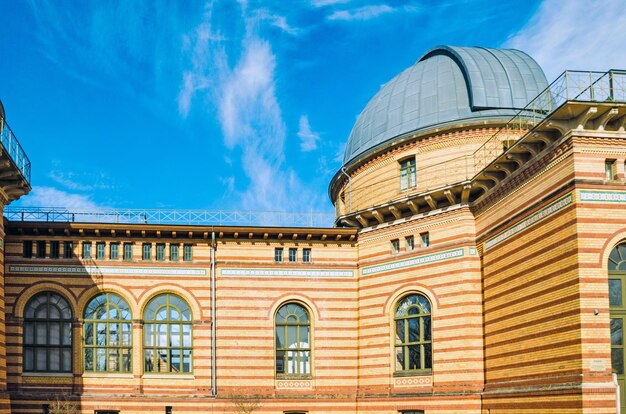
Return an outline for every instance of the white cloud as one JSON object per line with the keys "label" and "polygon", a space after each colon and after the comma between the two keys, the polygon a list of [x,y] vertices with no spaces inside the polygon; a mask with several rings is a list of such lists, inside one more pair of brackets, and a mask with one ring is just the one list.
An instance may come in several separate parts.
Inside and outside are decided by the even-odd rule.
{"label": "white cloud", "polygon": [[566,2],[558,0],[545,0],[532,18],[524,27],[505,42],[504,46],[519,49],[531,55],[542,67],[550,82],[565,70],[597,70],[604,71],[614,68],[626,68],[626,54],[623,46],[626,41],[626,15],[623,2],[617,1],[590,2],[583,0],[570,0]]}
{"label": "white cloud", "polygon": [[77,191],[87,191],[111,189],[114,186],[107,182],[110,180],[102,173],[98,174],[86,173],[77,174],[71,171],[51,170],[48,175],[53,181],[70,190]]}
{"label": "white cloud", "polygon": [[90,197],[83,195],[69,193],[52,187],[34,186],[30,194],[21,201],[21,205],[24,207],[57,207],[70,209],[92,209],[99,208],[98,204],[93,201]]}
{"label": "white cloud", "polygon": [[328,20],[332,20],[353,21],[355,20],[360,21],[369,20],[377,17],[381,15],[393,12],[396,9],[384,4],[379,5],[372,5],[346,10],[339,10],[334,12],[328,16]]}
{"label": "white cloud", "polygon": [[[320,201],[321,197],[314,194],[299,179],[294,171],[285,164],[284,148],[286,136],[286,129],[276,92],[276,57],[272,50],[271,44],[257,33],[258,22],[269,20],[265,14],[252,11],[249,16],[243,3],[241,18],[246,28],[245,34],[238,47],[229,47],[227,51],[222,45],[213,21],[209,12],[204,16],[204,20],[189,38],[188,50],[191,56],[191,67],[184,73],[179,98],[179,109],[184,116],[191,111],[196,95],[213,103],[216,107],[225,146],[233,151],[232,156],[240,155],[240,159],[233,162],[245,175],[244,179],[227,179],[223,181],[231,208],[261,210],[299,210]],[[232,30],[233,22],[229,23],[226,34]],[[235,184],[246,186],[243,188],[235,188]],[[231,42],[236,38],[236,34],[229,38]]]}
{"label": "white cloud", "polygon": [[315,7],[321,7],[330,6],[338,4],[344,4],[350,1],[351,0],[314,0],[310,3]]}
{"label": "white cloud", "polygon": [[309,152],[317,149],[317,142],[320,138],[319,134],[312,131],[307,115],[302,115],[299,120],[299,130],[297,134],[301,141],[300,144],[301,151],[305,152]]}

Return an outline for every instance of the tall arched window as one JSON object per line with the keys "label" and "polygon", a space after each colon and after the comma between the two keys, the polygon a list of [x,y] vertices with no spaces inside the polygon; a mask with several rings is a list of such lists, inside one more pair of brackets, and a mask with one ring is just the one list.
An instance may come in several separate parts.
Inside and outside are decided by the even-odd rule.
{"label": "tall arched window", "polygon": [[409,294],[401,299],[398,303],[395,312],[395,343],[396,371],[426,371],[432,369],[432,347],[431,324],[431,306],[429,300],[424,296],[420,294]]}
{"label": "tall arched window", "polygon": [[72,372],[72,311],[67,301],[57,293],[51,292],[42,292],[30,299],[26,306],[24,314],[23,337],[23,371],[28,372]]}
{"label": "tall arched window", "polygon": [[295,303],[289,303],[282,306],[278,311],[275,318],[276,354],[276,373],[288,375],[310,375],[310,355],[311,351],[310,340],[310,321],[308,311],[302,306]]}
{"label": "tall arched window", "polygon": [[120,296],[114,293],[100,293],[89,301],[84,312],[84,370],[88,372],[131,372],[132,336],[131,311],[126,301]]}
{"label": "tall arched window", "polygon": [[[626,322],[626,242],[616,246],[611,252],[608,259],[608,283],[610,314],[611,365],[613,373],[617,374],[617,380],[619,385],[622,390],[626,387],[625,363],[626,343],[624,336],[624,330]],[[623,398],[621,401],[622,411],[626,410],[626,403]]]}
{"label": "tall arched window", "polygon": [[167,293],[159,295],[150,300],[144,312],[144,372],[188,373],[192,371],[192,317],[190,307],[184,299],[174,294]]}

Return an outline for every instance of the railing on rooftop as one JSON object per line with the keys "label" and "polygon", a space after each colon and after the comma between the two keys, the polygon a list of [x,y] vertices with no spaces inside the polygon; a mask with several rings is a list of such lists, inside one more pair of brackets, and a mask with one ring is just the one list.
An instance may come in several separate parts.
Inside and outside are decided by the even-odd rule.
{"label": "railing on rooftop", "polygon": [[64,222],[141,224],[186,225],[260,226],[305,227],[333,227],[334,215],[330,212],[292,212],[272,211],[268,212],[254,211],[208,210],[124,209],[32,208],[15,208],[9,207],[4,210],[4,216],[11,221]]}
{"label": "railing on rooftop", "polygon": [[399,195],[408,195],[425,192],[472,179],[517,141],[520,137],[532,129],[563,104],[568,101],[591,102],[615,102],[626,103],[626,70],[611,70],[607,72],[565,71],[554,81],[490,137],[474,152],[436,164],[416,166],[417,186],[404,190],[400,190],[400,175],[394,176],[367,186],[345,191],[345,206],[336,201],[336,214],[339,216],[370,208],[395,198]]}
{"label": "railing on rooftop", "polygon": [[31,163],[24,150],[4,118],[0,118],[0,141],[5,151],[27,182],[30,184],[31,176]]}

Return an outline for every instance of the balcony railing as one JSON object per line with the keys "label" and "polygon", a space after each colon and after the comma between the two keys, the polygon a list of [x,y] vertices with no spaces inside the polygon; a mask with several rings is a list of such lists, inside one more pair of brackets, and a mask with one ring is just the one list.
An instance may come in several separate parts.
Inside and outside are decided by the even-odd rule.
{"label": "balcony railing", "polygon": [[5,119],[0,118],[0,141],[4,150],[25,179],[30,185],[31,175],[31,163],[25,152],[9,126]]}
{"label": "balcony railing", "polygon": [[273,211],[269,212],[253,211],[209,210],[126,209],[77,209],[55,208],[9,208],[4,209],[4,216],[11,221],[66,222],[81,222],[139,224],[203,225],[246,226],[317,227],[333,227],[334,215],[330,212],[291,212]]}
{"label": "balcony railing", "polygon": [[520,138],[567,101],[588,102],[613,102],[626,103],[626,70],[612,70],[607,72],[565,71],[554,81],[489,138],[473,153],[448,160],[437,164],[416,166],[417,186],[400,191],[400,175],[394,176],[367,186],[344,191],[345,204],[337,202],[335,213],[339,216],[370,208],[403,195],[409,195],[438,189],[472,179]]}

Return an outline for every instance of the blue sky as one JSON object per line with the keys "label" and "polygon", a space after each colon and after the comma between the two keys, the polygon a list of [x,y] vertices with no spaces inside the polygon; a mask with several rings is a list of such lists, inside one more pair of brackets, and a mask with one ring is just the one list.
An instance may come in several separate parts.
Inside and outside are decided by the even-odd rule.
{"label": "blue sky", "polygon": [[8,121],[32,161],[32,193],[14,204],[24,206],[216,209],[241,210],[332,211],[326,192],[329,180],[339,167],[344,145],[357,116],[379,87],[418,59],[428,48],[441,44],[520,48],[539,61],[551,81],[565,69],[593,69],[626,68],[626,12],[625,1],[443,1],[278,0],[274,1],[30,1],[0,0],[0,97],[6,109]]}

